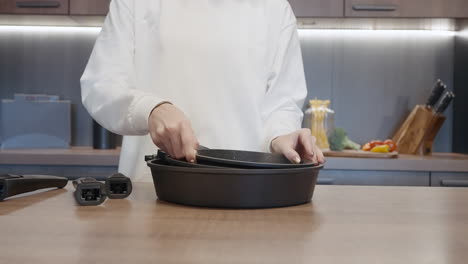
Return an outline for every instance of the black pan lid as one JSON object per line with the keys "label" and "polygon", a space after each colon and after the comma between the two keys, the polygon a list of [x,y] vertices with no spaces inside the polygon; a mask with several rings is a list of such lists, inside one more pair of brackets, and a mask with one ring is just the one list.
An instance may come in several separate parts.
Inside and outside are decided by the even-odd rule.
{"label": "black pan lid", "polygon": [[236,150],[214,149],[202,149],[197,151],[197,162],[201,164],[205,164],[229,167],[246,168],[289,168],[312,167],[317,166],[317,164],[309,163],[292,164],[283,154],[277,154],[260,152]]}

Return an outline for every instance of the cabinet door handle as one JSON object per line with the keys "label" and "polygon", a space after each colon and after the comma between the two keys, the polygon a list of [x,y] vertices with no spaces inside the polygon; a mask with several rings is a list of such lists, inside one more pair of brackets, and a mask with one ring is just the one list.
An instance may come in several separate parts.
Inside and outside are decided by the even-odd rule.
{"label": "cabinet door handle", "polygon": [[317,184],[320,185],[333,185],[334,183],[334,179],[332,178],[320,178],[317,180]]}
{"label": "cabinet door handle", "polygon": [[441,180],[441,186],[448,187],[468,187],[468,180]]}
{"label": "cabinet door handle", "polygon": [[60,6],[60,2],[56,1],[20,1],[16,2],[16,7],[19,8],[59,8]]}
{"label": "cabinet door handle", "polygon": [[364,4],[360,5],[353,5],[353,10],[356,11],[382,11],[387,12],[396,11],[397,9],[397,5],[367,5]]}

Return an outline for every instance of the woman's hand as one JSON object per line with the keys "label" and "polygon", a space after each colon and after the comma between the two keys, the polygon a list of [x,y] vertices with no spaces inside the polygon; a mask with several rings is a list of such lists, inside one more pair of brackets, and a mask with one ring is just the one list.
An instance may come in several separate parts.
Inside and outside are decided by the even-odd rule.
{"label": "woman's hand", "polygon": [[190,162],[195,162],[196,154],[196,150],[199,144],[197,139],[194,133],[190,122],[183,112],[173,105],[169,103],[165,103],[156,107],[151,113],[148,122],[150,134],[154,144],[174,158],[179,159],[185,159]]}
{"label": "woman's hand", "polygon": [[272,152],[277,153],[282,153],[288,159],[292,162],[297,164],[301,162],[301,160],[310,161],[310,162],[323,164],[325,160],[324,156],[321,150],[317,147],[316,142],[316,138],[312,136],[310,129],[302,129],[293,133],[277,137],[271,142],[271,146]]}

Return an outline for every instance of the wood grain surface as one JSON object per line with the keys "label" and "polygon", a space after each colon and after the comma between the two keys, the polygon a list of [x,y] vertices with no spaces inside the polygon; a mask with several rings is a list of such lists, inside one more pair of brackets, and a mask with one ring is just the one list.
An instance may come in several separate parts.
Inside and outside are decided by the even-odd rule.
{"label": "wood grain surface", "polygon": [[0,243],[1,263],[165,263],[357,263],[419,263],[450,264],[465,263],[468,256],[468,192],[464,189],[445,188],[318,186],[312,203],[294,207],[262,210],[229,210],[186,207],[157,201],[152,184],[137,184],[129,200],[109,200],[101,207],[79,207],[75,205],[70,184],[66,189],[44,192],[36,195],[8,200],[0,204],[0,221],[2,232]]}
{"label": "wood grain surface", "polygon": [[344,17],[344,5],[343,0],[288,0],[291,5],[294,12],[297,17]]}
{"label": "wood grain surface", "polygon": [[356,150],[345,150],[341,151],[324,151],[323,154],[327,157],[337,157],[358,158],[367,158],[374,159],[372,158],[383,159],[394,159],[398,158],[399,153],[397,152],[385,153],[377,153],[368,151]]}
{"label": "wood grain surface", "polygon": [[[68,15],[69,7],[69,0],[53,0],[51,1],[33,0],[22,1],[18,0],[0,0],[0,14],[30,14],[47,15],[51,14],[56,15]],[[57,7],[49,8],[21,8],[16,5],[20,3],[24,3],[26,2],[33,4],[40,4],[46,2],[51,2],[59,4]]]}
{"label": "wood grain surface", "polygon": [[[415,18],[419,17],[436,18],[463,18],[468,16],[468,2],[465,0],[345,0],[345,15],[352,17],[410,17]],[[394,5],[398,8],[393,12],[372,11],[357,11],[353,9],[353,5],[361,5]]]}
{"label": "wood grain surface", "polygon": [[110,0],[70,0],[70,15],[107,15],[108,11],[109,11]]}
{"label": "wood grain surface", "polygon": [[410,154],[419,154],[421,146],[427,134],[431,129],[430,125],[433,124],[433,120],[435,115],[432,111],[426,107],[422,105],[417,105],[407,119],[400,128],[396,134],[393,138],[393,141],[397,144],[399,153]]}

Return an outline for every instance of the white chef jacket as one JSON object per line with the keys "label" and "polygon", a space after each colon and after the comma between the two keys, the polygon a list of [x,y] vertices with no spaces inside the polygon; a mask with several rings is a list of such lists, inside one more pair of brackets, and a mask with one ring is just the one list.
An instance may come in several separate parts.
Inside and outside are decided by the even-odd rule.
{"label": "white chef jacket", "polygon": [[144,156],[158,152],[148,133],[148,118],[152,108],[167,100],[182,110],[191,122],[200,144],[211,148],[268,151],[271,140],[278,136],[296,131],[302,123],[302,108],[307,92],[295,17],[288,2],[283,0],[112,0],[110,10],[81,80],[82,102],[93,118],[105,128],[115,133],[124,135],[119,171],[138,181],[151,181],[151,173],[144,160]]}

